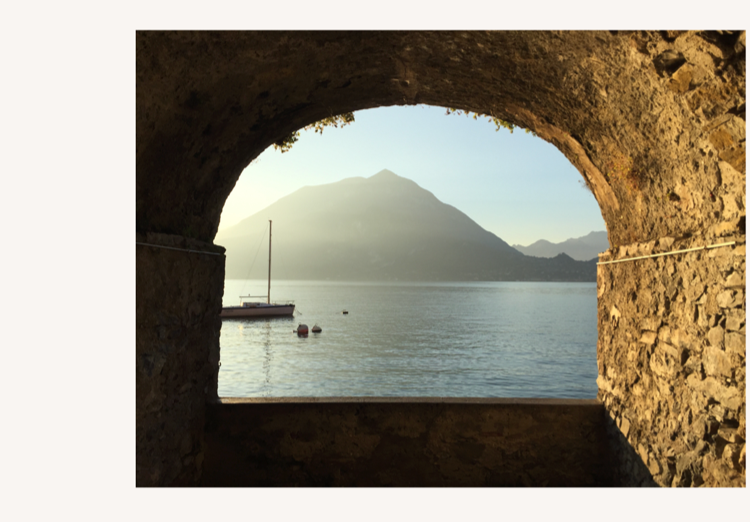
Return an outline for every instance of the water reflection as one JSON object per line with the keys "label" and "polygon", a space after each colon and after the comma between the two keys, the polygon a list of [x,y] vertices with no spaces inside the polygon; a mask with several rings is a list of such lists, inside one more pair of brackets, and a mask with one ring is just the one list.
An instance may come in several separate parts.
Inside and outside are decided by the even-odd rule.
{"label": "water reflection", "polygon": [[[219,379],[219,397],[380,396],[541,397],[594,398],[596,394],[596,285],[592,283],[494,283],[411,285],[326,284],[290,284],[287,291],[305,311],[305,317],[224,319],[221,334],[221,367]],[[304,337],[293,333],[299,323],[322,326],[323,333]]]}
{"label": "water reflection", "polygon": [[264,385],[263,396],[269,397],[271,393],[271,371],[273,355],[273,352],[271,340],[271,327],[270,320],[267,319],[264,323],[263,332],[261,336],[262,338],[262,342],[265,355],[263,362],[263,369],[265,378]]}

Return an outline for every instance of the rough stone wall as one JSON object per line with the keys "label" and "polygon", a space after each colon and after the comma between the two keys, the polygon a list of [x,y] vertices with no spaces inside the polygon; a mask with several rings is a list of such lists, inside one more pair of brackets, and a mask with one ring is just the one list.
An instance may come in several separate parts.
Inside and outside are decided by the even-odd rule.
{"label": "rough stone wall", "polygon": [[[216,233],[223,205],[243,169],[270,145],[295,130],[329,115],[373,107],[424,103],[491,114],[531,130],[560,149],[582,175],[601,207],[612,247],[690,237],[714,238],[745,229],[745,31],[688,31],[248,32],[137,32],[136,37],[136,233],[179,236],[181,245],[194,237],[207,250]],[[670,332],[690,331],[688,358],[675,377],[675,391],[695,390],[694,405],[712,392],[702,386],[733,390],[744,384],[744,330],[733,330],[737,313],[716,303],[729,276],[706,267],[694,268],[706,290],[707,302],[695,304],[707,317],[692,332],[665,303],[680,307],[660,274],[644,269],[611,265],[599,277],[615,272],[625,289],[610,287],[600,298],[600,315],[614,306],[627,310],[622,328],[600,322],[601,396],[662,484],[720,484],[711,477],[732,475],[719,464],[735,468],[745,457],[734,453],[745,436],[730,433],[734,425],[744,433],[744,408],[734,409],[714,396],[695,408],[670,403],[675,392],[662,384],[655,346],[681,346]],[[172,254],[149,253],[137,246],[137,455],[139,484],[187,483],[198,474],[200,400],[215,370],[205,369],[206,353],[217,350],[223,266],[216,261],[187,261]],[[667,442],[647,431],[648,413],[665,422],[675,440],[686,440],[682,460],[667,455]],[[635,372],[621,350],[633,346],[647,354]],[[743,359],[726,349],[737,344],[737,335],[743,335]],[[647,308],[642,287],[665,307]],[[641,342],[641,326],[658,337],[653,343]],[[670,428],[666,407],[681,411]],[[700,372],[686,369],[705,353]],[[679,285],[693,286],[675,265]],[[630,388],[651,393],[648,401],[630,392]],[[718,426],[697,421],[710,414]],[[678,298],[695,298],[684,288]],[[717,346],[718,327],[726,329]],[[729,387],[721,379],[731,372]]]}
{"label": "rough stone wall", "polygon": [[[679,240],[669,238],[623,247],[600,256],[601,261],[646,255],[734,241],[736,245],[659,257],[598,266],[598,397],[605,405],[616,427],[611,432],[613,442],[620,440],[620,480],[628,485],[695,486],[744,486],[746,473],[746,355],[745,234],[726,231],[721,235],[696,236]],[[638,472],[645,465],[650,473]]]}
{"label": "rough stone wall", "polygon": [[[249,32],[139,32],[136,39],[137,65],[136,159],[137,169],[136,230],[178,234],[211,242],[216,232],[223,205],[243,168],[272,143],[309,123],[334,114],[373,107],[422,103],[489,113],[531,130],[560,149],[581,173],[600,204],[613,247],[704,230],[726,219],[721,213],[735,211],[737,194],[715,192],[723,183],[722,160],[745,178],[745,32],[695,31],[671,32],[544,31],[390,32]],[[678,213],[670,203],[677,198],[684,204]]]}
{"label": "rough stone wall", "polygon": [[206,453],[201,484],[205,486],[287,486],[395,487],[562,486],[613,486],[605,428],[606,415],[602,405],[594,400],[412,399],[364,399],[268,399],[224,400],[209,407],[206,435]]}
{"label": "rough stone wall", "polygon": [[195,484],[200,476],[204,450],[205,403],[217,396],[221,300],[222,296],[224,257],[222,248],[194,240],[161,234],[137,235],[136,242],[181,249],[174,250],[136,244],[136,486],[186,485]]}

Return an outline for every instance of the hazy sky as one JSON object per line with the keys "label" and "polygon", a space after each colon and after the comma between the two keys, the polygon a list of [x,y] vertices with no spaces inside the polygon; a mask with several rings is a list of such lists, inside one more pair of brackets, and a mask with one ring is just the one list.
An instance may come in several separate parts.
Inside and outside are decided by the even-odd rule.
{"label": "hazy sky", "polygon": [[496,132],[493,124],[484,119],[474,120],[463,115],[446,115],[444,108],[425,106],[375,108],[356,112],[354,123],[342,128],[327,128],[322,135],[302,130],[300,138],[291,150],[283,154],[271,147],[244,171],[224,207],[220,229],[233,225],[304,186],[331,183],[353,176],[370,177],[385,168],[414,181],[442,201],[459,209],[480,225],[509,243],[527,245],[539,239],[559,242],[605,228],[599,207],[592,194],[582,187],[580,174],[554,146],[517,128],[512,134],[503,128]]}

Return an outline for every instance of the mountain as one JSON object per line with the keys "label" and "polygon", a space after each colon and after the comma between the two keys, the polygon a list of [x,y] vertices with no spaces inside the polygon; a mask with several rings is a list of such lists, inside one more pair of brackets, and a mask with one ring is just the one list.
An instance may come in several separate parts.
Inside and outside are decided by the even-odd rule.
{"label": "mountain", "polygon": [[468,281],[472,280],[571,281],[596,281],[596,263],[583,263],[563,254],[552,259],[545,259],[525,256],[495,235],[485,230],[456,208],[441,202],[430,192],[388,170],[384,170],[369,178],[356,177],[325,185],[303,187],[236,225],[218,233],[214,242],[227,247],[226,277],[230,279],[267,278],[268,220],[273,220],[273,279],[339,280],[344,281]]}
{"label": "mountain", "polygon": [[582,237],[569,239],[560,243],[552,243],[546,240],[540,240],[528,246],[517,245],[513,245],[513,248],[527,255],[531,256],[549,258],[556,256],[562,253],[566,254],[574,259],[584,261],[596,259],[598,254],[609,249],[609,243],[606,231],[596,231]]}

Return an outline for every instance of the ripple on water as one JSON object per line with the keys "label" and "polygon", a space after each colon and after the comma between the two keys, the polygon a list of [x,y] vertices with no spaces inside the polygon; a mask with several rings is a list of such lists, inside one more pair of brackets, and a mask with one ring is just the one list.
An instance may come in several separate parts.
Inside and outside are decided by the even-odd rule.
{"label": "ripple on water", "polygon": [[[550,397],[567,398],[594,398],[596,394],[596,283],[539,283],[355,284],[292,281],[275,283],[275,296],[294,300],[303,315],[292,318],[229,320],[222,322],[219,395],[223,397],[342,396]],[[321,325],[323,333],[300,337],[292,333],[299,322]],[[227,281],[224,295],[234,295],[244,281]]]}

